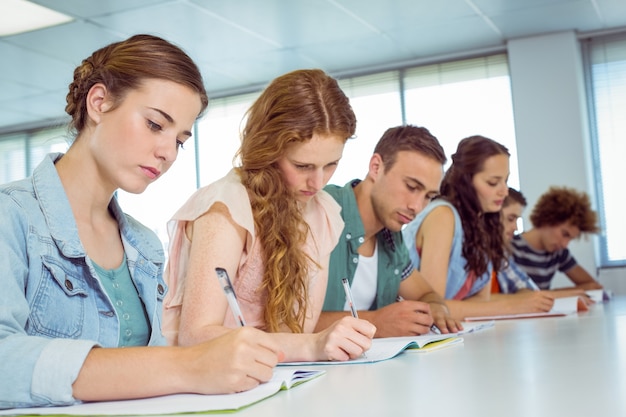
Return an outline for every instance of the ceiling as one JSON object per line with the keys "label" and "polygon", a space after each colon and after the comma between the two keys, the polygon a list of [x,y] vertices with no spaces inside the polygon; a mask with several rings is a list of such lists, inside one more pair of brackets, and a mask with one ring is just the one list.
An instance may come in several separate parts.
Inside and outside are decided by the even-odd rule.
{"label": "ceiling", "polygon": [[484,50],[503,49],[509,39],[559,31],[574,30],[583,33],[626,28],[626,3],[622,0],[31,0],[36,3],[72,16],[75,21],[49,28],[0,38],[0,132],[57,121],[64,117],[65,95],[75,67],[94,50],[137,33],[149,33],[161,36],[183,47],[200,66],[210,98],[259,88],[278,75],[299,68],[321,68],[336,76],[359,73]]}

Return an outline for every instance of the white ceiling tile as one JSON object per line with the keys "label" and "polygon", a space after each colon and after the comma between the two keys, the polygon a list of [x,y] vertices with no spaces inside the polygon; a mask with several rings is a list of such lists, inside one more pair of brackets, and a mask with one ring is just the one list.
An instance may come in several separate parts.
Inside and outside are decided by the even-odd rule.
{"label": "white ceiling tile", "polygon": [[167,2],[171,3],[173,0],[28,0],[30,1],[72,16],[86,18],[97,16],[150,6],[159,3]]}
{"label": "white ceiling tile", "polygon": [[15,99],[22,97],[28,97],[38,93],[42,93],[42,90],[29,85],[25,85],[15,82],[11,82],[3,80],[0,80],[0,90],[2,93],[0,96],[0,105],[6,105],[10,106],[10,103]]}
{"label": "white ceiling tile", "polygon": [[[15,82],[22,85],[37,87],[43,89],[51,89],[58,88],[62,85],[68,85],[72,77],[74,66],[49,56],[27,50],[5,42],[0,42],[0,57],[2,57],[3,64],[0,70],[0,80],[7,82]],[[0,92],[0,102],[3,97],[2,92]]]}
{"label": "white ceiling tile", "polygon": [[110,43],[122,40],[123,36],[116,35],[92,23],[81,20],[41,30],[25,33],[4,38],[6,42],[19,47],[58,59],[63,60],[74,66],[78,65],[94,51]]}
{"label": "white ceiling tile", "polygon": [[7,126],[63,115],[65,93],[76,65],[98,48],[136,33],[150,33],[164,37],[185,49],[201,68],[210,96],[261,87],[277,76],[297,68],[319,67],[331,72],[345,74],[446,55],[495,47],[504,47],[508,39],[564,30],[592,31],[626,27],[626,8],[623,0],[30,0],[77,18],[72,23],[0,39],[0,111],[0,131]]}
{"label": "white ceiling tile", "polygon": [[64,117],[66,114],[64,110],[66,103],[67,89],[56,89],[58,90],[32,95],[20,100],[15,100],[12,105],[12,108],[17,111],[30,114],[37,115],[43,118],[57,118]]}

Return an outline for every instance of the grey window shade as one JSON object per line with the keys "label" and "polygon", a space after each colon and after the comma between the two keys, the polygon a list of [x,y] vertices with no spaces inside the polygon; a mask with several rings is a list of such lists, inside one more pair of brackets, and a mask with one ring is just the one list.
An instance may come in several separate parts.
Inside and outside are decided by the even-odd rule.
{"label": "grey window shade", "polygon": [[593,38],[583,41],[589,107],[596,194],[596,201],[602,229],[600,237],[600,259],[602,267],[619,266],[626,265],[626,246],[623,242],[626,231],[626,198],[622,190],[624,178],[626,178],[626,166],[623,161],[626,156],[626,34]]}

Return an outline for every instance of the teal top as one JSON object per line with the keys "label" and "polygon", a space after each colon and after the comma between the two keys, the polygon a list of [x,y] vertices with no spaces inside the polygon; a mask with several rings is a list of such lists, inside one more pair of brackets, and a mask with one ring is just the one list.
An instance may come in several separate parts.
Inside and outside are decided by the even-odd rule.
{"label": "teal top", "polygon": [[150,324],[144,306],[132,281],[125,255],[122,263],[118,268],[110,270],[105,269],[94,263],[93,264],[102,285],[115,309],[120,321],[119,332],[118,346],[122,347],[129,346],[147,346],[150,335]]}
{"label": "teal top", "polygon": [[[359,260],[358,248],[364,243],[365,230],[361,219],[353,189],[360,181],[355,179],[342,187],[334,185],[329,185],[324,188],[338,203],[342,207],[341,214],[345,225],[338,242],[331,254],[330,258],[327,291],[322,311],[342,311],[345,304],[345,294],[342,284],[342,278],[347,278],[351,285],[355,274]],[[376,234],[378,249],[377,284],[375,300],[369,310],[381,308],[396,301],[400,283],[412,273],[414,268],[403,240],[401,232],[393,232],[385,228]]]}

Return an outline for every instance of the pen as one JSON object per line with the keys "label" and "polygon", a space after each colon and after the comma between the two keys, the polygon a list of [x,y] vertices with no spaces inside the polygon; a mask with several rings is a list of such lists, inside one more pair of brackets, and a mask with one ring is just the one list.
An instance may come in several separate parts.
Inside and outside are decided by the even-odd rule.
{"label": "pen", "polygon": [[343,278],[342,283],[344,288],[346,299],[348,303],[351,313],[354,318],[358,318],[358,314],[355,306],[348,280],[347,278]]}
{"label": "pen", "polygon": [[[358,315],[354,301],[352,295],[351,289],[347,278],[342,278],[342,282],[345,293],[346,299],[348,303],[351,313],[353,317],[358,319]],[[362,355],[365,359],[368,356],[364,353]]]}
{"label": "pen", "polygon": [[236,298],[236,296],[229,277],[227,272],[224,268],[217,267],[215,270],[230,307],[235,319],[239,324],[241,326],[245,326],[246,324],[242,313]]}

